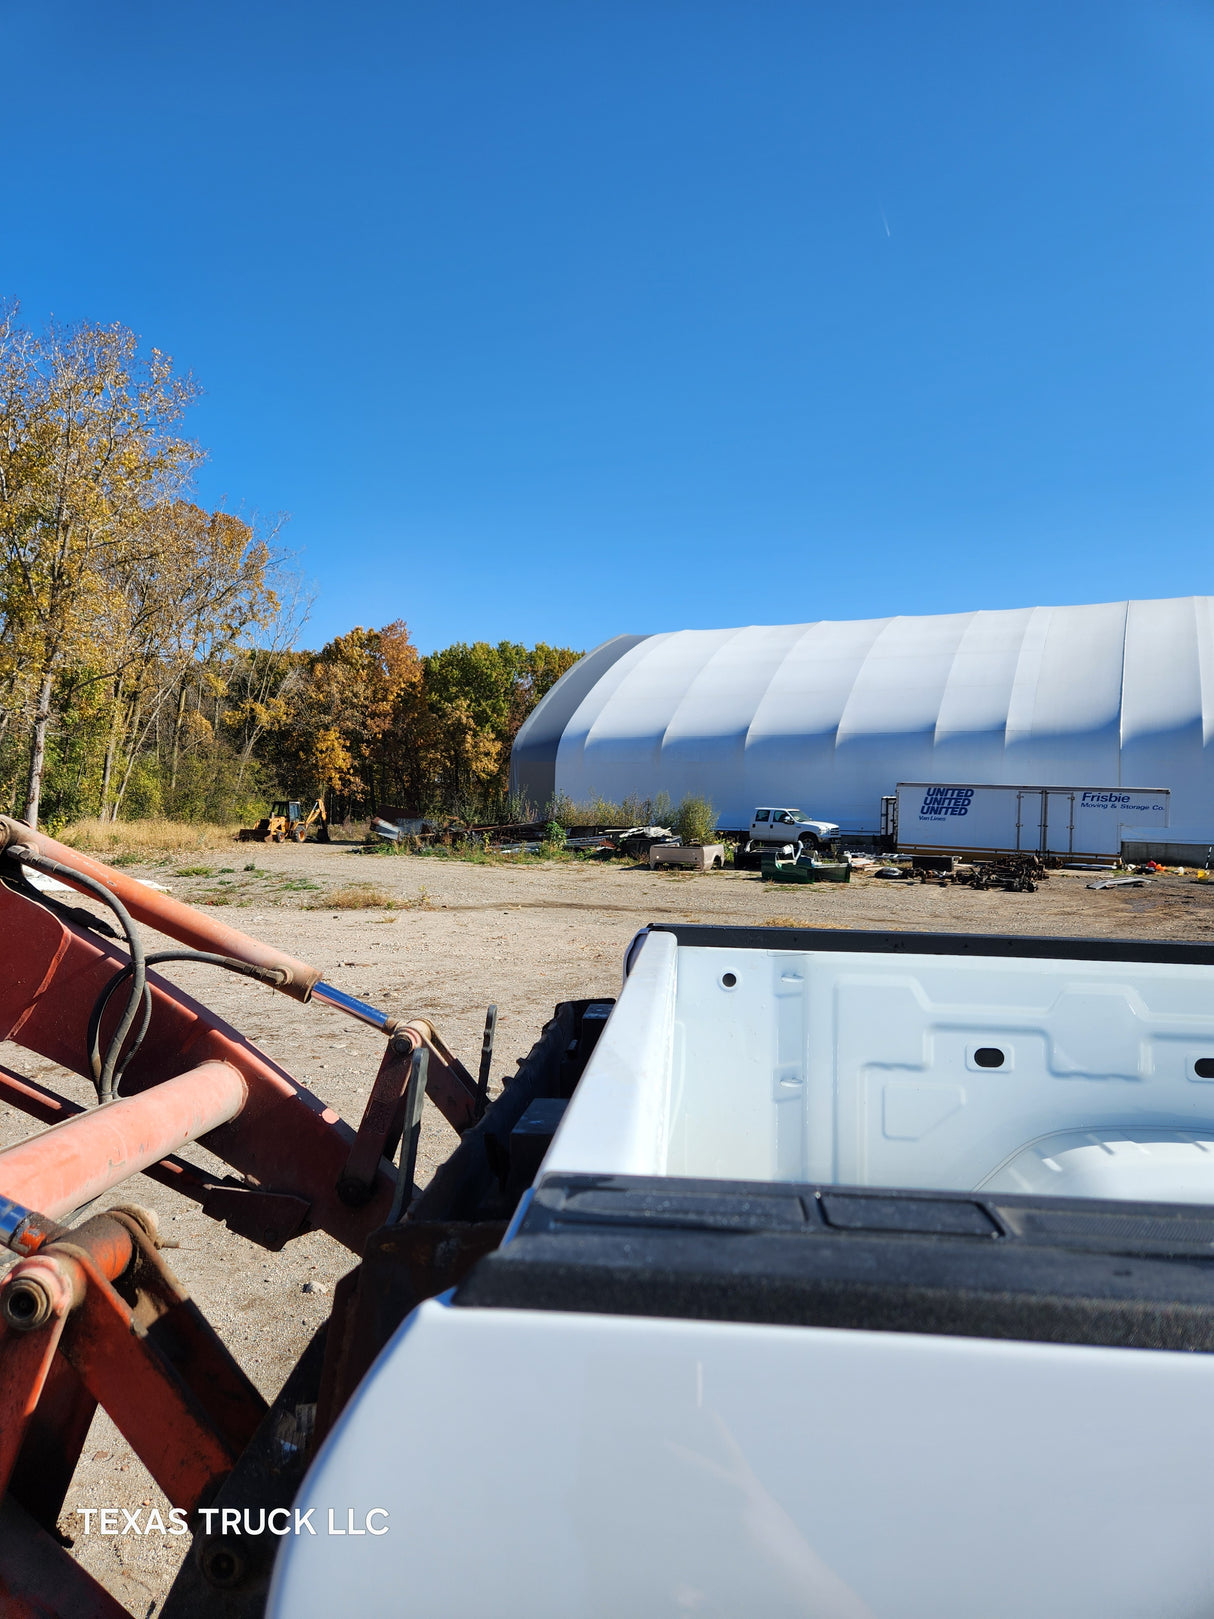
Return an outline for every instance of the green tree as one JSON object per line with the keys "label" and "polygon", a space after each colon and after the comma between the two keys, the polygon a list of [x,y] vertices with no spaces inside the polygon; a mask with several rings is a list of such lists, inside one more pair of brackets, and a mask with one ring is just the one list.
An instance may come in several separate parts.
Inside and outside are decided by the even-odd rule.
{"label": "green tree", "polygon": [[581,654],[567,648],[554,648],[542,643],[533,648],[504,641],[494,646],[484,642],[455,644],[424,659],[424,691],[429,724],[426,753],[431,787],[444,806],[471,817],[505,798],[511,745],[521,724],[536,703]]}

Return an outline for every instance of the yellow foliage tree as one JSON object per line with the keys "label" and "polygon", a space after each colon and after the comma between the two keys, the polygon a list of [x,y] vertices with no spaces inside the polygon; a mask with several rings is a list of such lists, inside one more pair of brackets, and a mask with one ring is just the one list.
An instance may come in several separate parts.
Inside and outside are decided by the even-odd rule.
{"label": "yellow foliage tree", "polygon": [[25,819],[37,824],[54,680],[75,658],[114,673],[113,649],[97,634],[102,625],[122,616],[121,599],[136,571],[154,564],[156,552],[147,514],[179,491],[201,459],[200,449],[171,431],[198,391],[190,378],[175,376],[170,358],[155,350],[142,359],[135,334],[121,326],[51,327],[39,338],[21,326],[14,306],[0,317],[0,595],[8,642],[20,645],[28,669],[32,707]]}

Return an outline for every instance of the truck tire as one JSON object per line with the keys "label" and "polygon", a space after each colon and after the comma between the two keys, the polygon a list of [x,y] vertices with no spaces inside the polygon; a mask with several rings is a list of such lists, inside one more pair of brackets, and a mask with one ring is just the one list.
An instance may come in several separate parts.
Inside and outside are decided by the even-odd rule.
{"label": "truck tire", "polygon": [[293,841],[297,843],[302,844],[306,841],[307,829],[305,825],[301,824],[293,828],[290,835]]}
{"label": "truck tire", "polygon": [[814,833],[805,833],[799,840],[799,852],[804,855],[814,856],[818,854],[820,847],[819,840]]}

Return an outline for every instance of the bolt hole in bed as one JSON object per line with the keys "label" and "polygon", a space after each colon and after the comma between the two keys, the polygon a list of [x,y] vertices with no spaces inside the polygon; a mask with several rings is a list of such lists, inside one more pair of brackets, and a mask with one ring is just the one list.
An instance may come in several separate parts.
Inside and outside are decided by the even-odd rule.
{"label": "bolt hole in bed", "polygon": [[[1014,953],[1015,941],[986,940],[961,954],[954,943],[914,953],[905,934],[894,947],[880,935],[849,934],[845,948],[789,948],[744,938],[745,968],[739,971],[738,929],[722,949],[710,928],[683,927],[644,935],[615,1011],[555,1137],[542,1171],[636,1174],[1194,1202],[1214,1204],[1214,1091],[1202,1082],[1213,1078],[1214,1020],[1214,953],[1189,960],[1130,959],[1153,947],[1126,945],[1126,959],[1085,959],[1075,941],[1032,941],[1038,954]],[[1075,955],[1046,956],[1050,944]],[[823,947],[843,936],[822,934]]]}

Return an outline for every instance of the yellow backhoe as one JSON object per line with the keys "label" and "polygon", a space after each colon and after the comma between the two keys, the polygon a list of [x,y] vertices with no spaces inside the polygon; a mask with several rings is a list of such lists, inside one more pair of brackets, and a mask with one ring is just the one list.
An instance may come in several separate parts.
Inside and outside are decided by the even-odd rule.
{"label": "yellow backhoe", "polygon": [[316,842],[329,843],[327,816],[322,799],[317,799],[310,810],[304,813],[300,801],[276,801],[272,804],[270,814],[258,822],[257,826],[240,830],[237,840],[260,842],[272,841],[280,843],[290,840],[299,843],[305,842],[310,827],[317,825]]}

